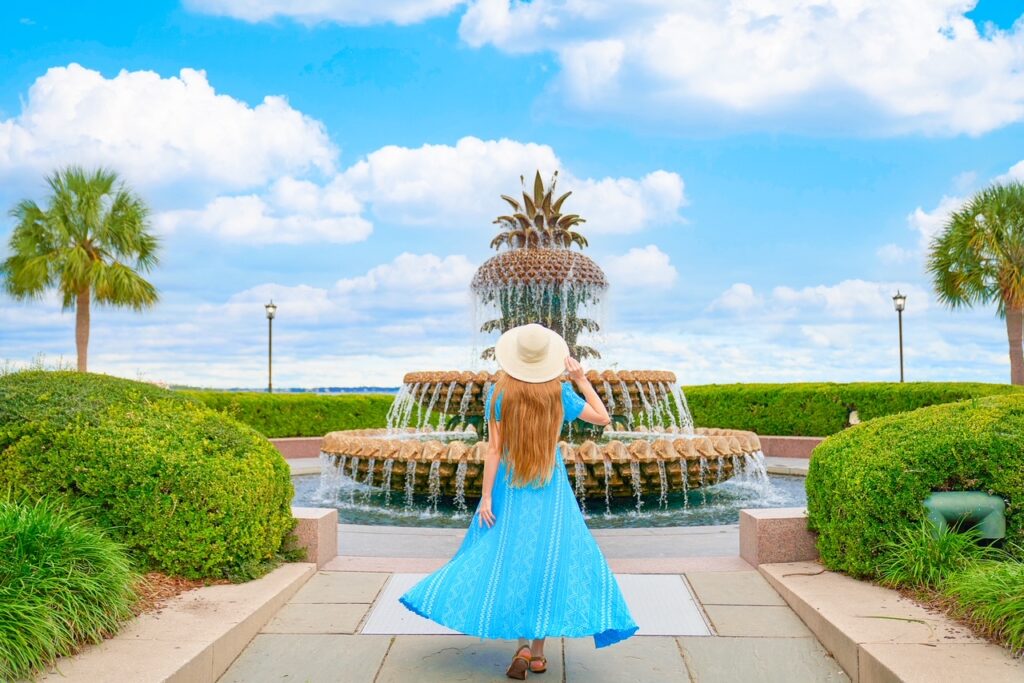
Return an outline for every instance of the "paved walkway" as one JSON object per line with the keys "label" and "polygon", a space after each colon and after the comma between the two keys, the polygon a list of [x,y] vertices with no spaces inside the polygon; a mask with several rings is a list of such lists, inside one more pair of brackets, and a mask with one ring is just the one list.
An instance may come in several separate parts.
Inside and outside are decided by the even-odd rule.
{"label": "paved walkway", "polygon": [[[839,666],[762,576],[738,556],[738,526],[596,529],[594,535],[620,580],[626,598],[641,627],[641,634],[609,648],[595,650],[591,639],[551,639],[548,643],[549,672],[539,679],[548,683],[616,681],[710,683],[809,683],[849,680]],[[516,646],[509,641],[486,641],[461,635],[441,635],[434,625],[395,606],[395,596],[421,574],[435,570],[456,551],[466,531],[455,529],[339,525],[339,555],[322,570],[271,620],[220,681],[255,683],[278,681],[369,683],[507,680],[503,673]],[[769,458],[769,471],[780,474],[806,474],[807,461],[793,458]],[[294,475],[319,473],[318,459],[289,460]]]}
{"label": "paved walkway", "polygon": [[[634,681],[704,683],[760,682],[805,683],[848,680],[836,663],[760,574],[749,568],[741,571],[692,571],[677,576],[692,597],[709,635],[640,635],[606,649],[595,650],[591,639],[551,639],[546,647],[551,669],[541,680],[551,683],[571,682],[590,683]],[[487,641],[460,635],[363,634],[363,630],[395,574],[386,572],[321,571],[266,625],[220,681],[254,683],[277,681],[376,683],[508,680],[502,675],[514,649],[513,642]],[[623,575],[623,583],[631,582],[633,575]]]}

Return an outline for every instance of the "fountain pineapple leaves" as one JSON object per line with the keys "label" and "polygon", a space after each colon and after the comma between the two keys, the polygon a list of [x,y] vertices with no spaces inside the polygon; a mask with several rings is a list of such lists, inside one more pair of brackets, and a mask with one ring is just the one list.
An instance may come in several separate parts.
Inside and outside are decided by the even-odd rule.
{"label": "fountain pineapple leaves", "polygon": [[[483,264],[474,277],[472,286],[481,304],[495,307],[500,317],[486,321],[480,329],[484,333],[501,332],[526,323],[540,323],[560,333],[569,345],[571,353],[578,358],[599,358],[600,354],[592,347],[576,344],[580,332],[598,332],[600,327],[596,320],[581,316],[581,309],[598,303],[608,285],[603,272],[590,258],[570,249],[574,244],[583,250],[589,241],[575,229],[586,221],[579,214],[561,214],[562,207],[572,191],[556,196],[557,170],[546,188],[539,171],[535,175],[532,194],[523,187],[522,202],[508,195],[500,196],[512,209],[513,213],[500,216],[493,221],[502,228],[490,243],[495,250],[507,249]],[[487,348],[481,356],[493,360],[493,348]]]}
{"label": "fountain pineapple leaves", "polygon": [[574,243],[582,249],[588,245],[586,238],[572,228],[587,221],[577,214],[561,215],[562,204],[573,192],[566,192],[554,200],[558,171],[554,172],[550,185],[546,190],[539,171],[535,174],[533,198],[524,190],[522,203],[507,195],[500,195],[511,207],[515,213],[497,217],[493,222],[502,227],[502,231],[492,239],[491,247],[497,249],[504,245],[513,248],[569,248]]}

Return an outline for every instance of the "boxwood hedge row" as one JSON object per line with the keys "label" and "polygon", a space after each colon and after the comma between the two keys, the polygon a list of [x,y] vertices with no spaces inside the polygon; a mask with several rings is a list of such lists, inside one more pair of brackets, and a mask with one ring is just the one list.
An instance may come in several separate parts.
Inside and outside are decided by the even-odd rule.
{"label": "boxwood hedge row", "polygon": [[696,425],[743,429],[766,435],[825,436],[839,432],[848,426],[850,411],[856,410],[861,421],[933,405],[984,396],[1021,392],[1022,388],[1008,385],[973,383],[812,383],[703,385],[684,388]]}
{"label": "boxwood hedge row", "polygon": [[[847,428],[850,411],[856,409],[861,420],[912,410],[926,406],[983,396],[1021,391],[1021,387],[976,383],[811,383],[704,385],[683,387],[697,425],[743,429],[766,435],[826,436]],[[206,391],[189,390],[178,393],[229,415],[269,437],[319,436],[335,430],[385,427],[387,411],[395,397],[388,394],[357,394],[339,395]]]}
{"label": "boxwood hedge row", "polygon": [[312,436],[321,436],[329,431],[386,427],[386,416],[395,396],[384,394],[355,394],[333,395],[311,394],[272,394],[252,392],[189,391],[179,393],[244,423],[270,438]]}
{"label": "boxwood hedge row", "polygon": [[293,526],[289,505],[293,494],[287,463],[263,436],[247,426],[176,393],[144,384],[100,375],[42,371],[17,373],[0,378],[0,487],[34,499],[56,494],[76,504],[152,567],[182,576],[246,578],[259,574],[277,554]]}
{"label": "boxwood hedge row", "polygon": [[1019,554],[1024,546],[1024,394],[1012,394],[945,404],[876,419],[827,438],[814,452],[807,479],[809,526],[819,532],[818,545],[823,562],[832,569],[843,570],[855,576],[875,576],[885,544],[906,529],[919,525],[925,514],[923,502],[932,491],[980,490],[1004,497],[1007,503],[1007,548]]}

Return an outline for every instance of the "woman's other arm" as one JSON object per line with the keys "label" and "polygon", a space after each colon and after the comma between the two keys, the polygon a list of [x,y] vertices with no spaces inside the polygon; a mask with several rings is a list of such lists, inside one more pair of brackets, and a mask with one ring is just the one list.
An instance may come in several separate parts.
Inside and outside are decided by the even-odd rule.
{"label": "woman's other arm", "polygon": [[502,443],[499,423],[492,419],[489,423],[487,452],[485,456],[481,498],[478,508],[478,514],[481,526],[485,524],[489,527],[493,526],[495,519],[491,505],[493,487],[501,454]]}
{"label": "woman's other arm", "polygon": [[578,418],[592,424],[603,426],[610,423],[611,419],[606,408],[585,373],[581,365],[576,359],[568,357],[565,362],[569,377],[580,391],[586,401],[586,405]]}

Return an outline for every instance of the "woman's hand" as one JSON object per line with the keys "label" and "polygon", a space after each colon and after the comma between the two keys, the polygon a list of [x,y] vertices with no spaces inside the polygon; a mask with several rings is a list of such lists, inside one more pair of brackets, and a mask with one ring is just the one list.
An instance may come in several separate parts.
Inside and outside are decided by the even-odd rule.
{"label": "woman's hand", "polygon": [[581,364],[575,359],[571,357],[566,357],[565,362],[566,369],[569,377],[575,384],[580,385],[585,382],[587,382],[585,372]]}
{"label": "woman's hand", "polygon": [[490,497],[483,497],[480,501],[477,512],[480,522],[482,528],[485,524],[489,528],[493,526],[495,522],[495,517],[492,511]]}

